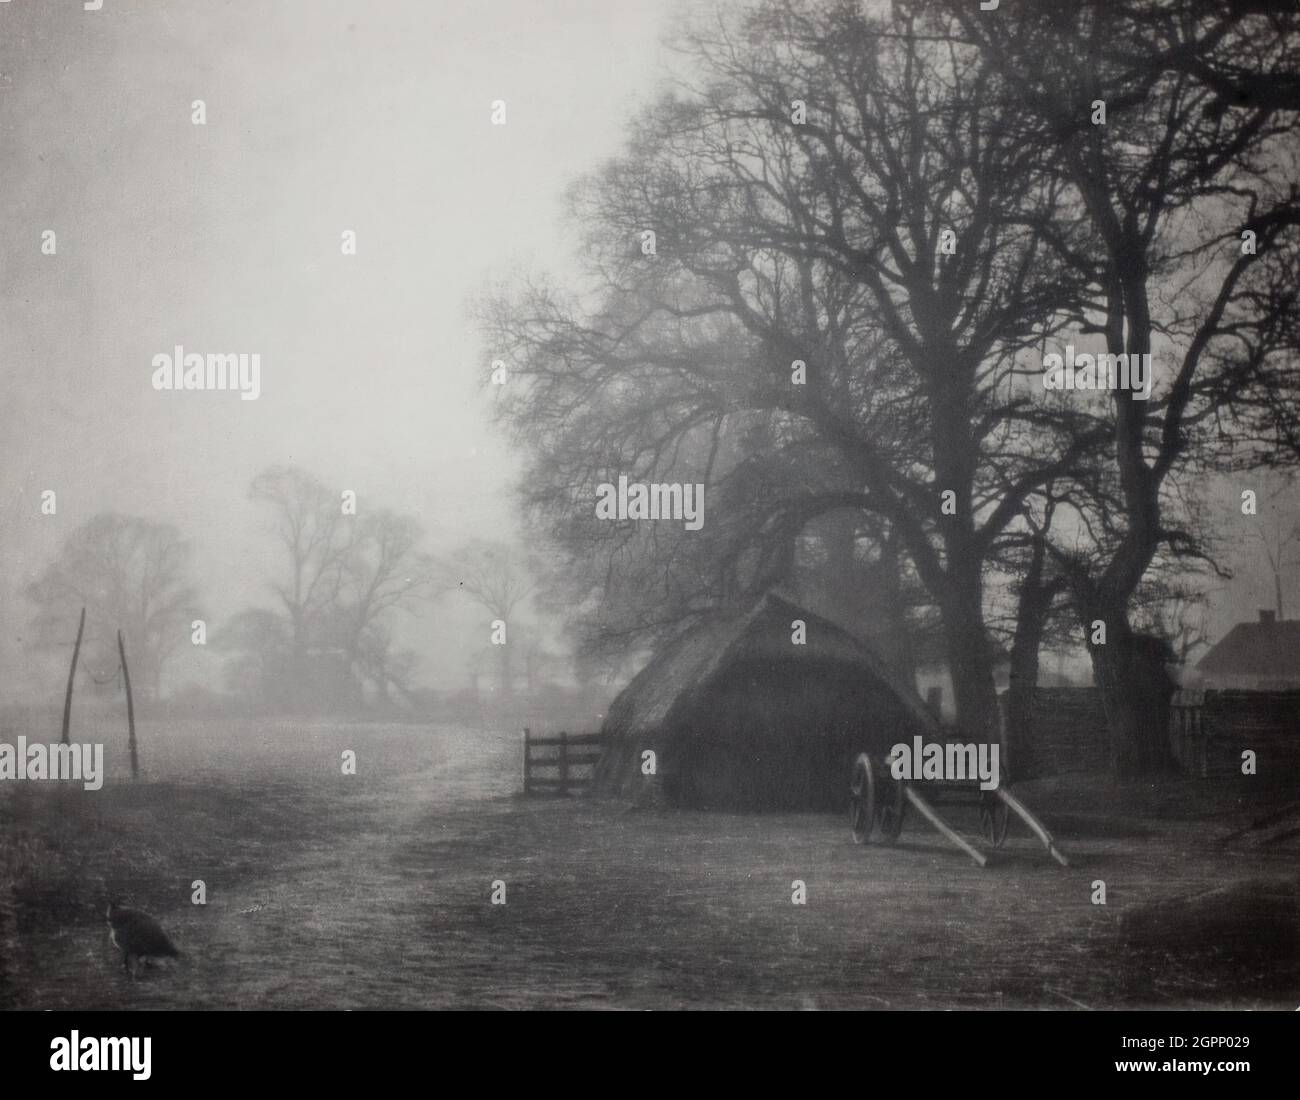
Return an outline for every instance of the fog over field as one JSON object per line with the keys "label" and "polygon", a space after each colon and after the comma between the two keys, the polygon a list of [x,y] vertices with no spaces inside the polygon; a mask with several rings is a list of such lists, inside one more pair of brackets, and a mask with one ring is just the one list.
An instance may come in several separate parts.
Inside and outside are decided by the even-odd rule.
{"label": "fog over field", "polygon": [[[531,267],[566,270],[574,247],[560,215],[564,186],[618,147],[622,115],[653,84],[663,3],[555,5],[293,0],[267,5],[121,0],[94,17],[74,4],[16,3],[0,12],[1,229],[8,244],[0,281],[0,324],[5,400],[0,406],[0,556],[10,566],[0,590],[0,666],[19,697],[35,700],[60,683],[62,662],[27,645],[32,608],[22,594],[72,529],[97,512],[114,511],[174,524],[193,544],[198,600],[214,628],[245,605],[267,605],[265,517],[247,500],[249,482],[264,467],[290,463],[358,496],[359,510],[387,506],[419,519],[432,547],[448,550],[470,539],[522,540],[510,487],[519,467],[488,419],[479,370],[484,350],[466,311],[471,295]],[[472,606],[449,598],[399,624],[402,642],[420,654],[418,682],[443,689],[467,684],[466,651],[487,635]],[[154,391],[152,357],[179,344],[189,351],[260,353],[262,393],[254,402],[230,393]],[[169,664],[167,685],[221,686],[220,658],[185,649]],[[484,124],[492,101],[510,102],[511,124],[502,130]],[[57,516],[40,515],[40,492],[57,491]],[[57,255],[42,255],[40,232],[56,230]],[[356,231],[356,255],[341,255],[340,234]],[[206,125],[190,122],[195,98],[207,103]]]}
{"label": "fog over field", "polygon": [[1294,1009],[1300,964],[1300,8],[1279,0],[0,0],[0,991],[0,1008],[21,1010],[458,1008]]}
{"label": "fog over field", "polygon": [[[23,593],[74,527],[97,512],[120,512],[172,524],[191,542],[199,606],[214,629],[245,606],[268,606],[266,517],[248,502],[248,484],[261,469],[291,463],[371,507],[391,507],[420,521],[431,547],[447,551],[470,538],[526,543],[512,489],[522,470],[502,432],[491,426],[480,366],[491,353],[467,311],[475,294],[528,272],[574,277],[580,228],[563,214],[565,189],[621,148],[625,120],[684,64],[660,44],[677,10],[669,2],[460,4],[391,0],[362,9],[347,0],[288,0],[270,5],[115,0],[96,20],[73,4],[12,3],[0,29],[0,122],[6,142],[0,227],[11,244],[0,278],[0,330],[6,399],[0,409],[0,554],[11,567],[0,590],[0,664],[16,698],[37,702],[60,684],[61,660],[30,645],[32,606]],[[467,645],[477,649],[483,617],[463,601],[447,599],[394,622],[400,642],[420,655],[413,682],[446,690],[467,685]],[[259,353],[262,395],[247,402],[230,393],[153,391],[153,357],[180,346],[193,353]],[[1259,549],[1247,543],[1223,555],[1236,577],[1218,583],[1205,615],[1210,640],[1273,599],[1273,582]],[[222,685],[220,657],[185,646],[168,659],[164,688]],[[510,103],[509,126],[485,126],[484,113],[496,98]],[[57,492],[57,516],[41,515],[40,493]],[[357,233],[356,255],[340,254],[342,231]],[[42,254],[43,230],[56,232],[56,255]],[[193,100],[205,100],[206,124],[191,122]],[[1289,565],[1282,582],[1295,595],[1298,573]],[[1079,649],[1068,667],[1088,677]]]}

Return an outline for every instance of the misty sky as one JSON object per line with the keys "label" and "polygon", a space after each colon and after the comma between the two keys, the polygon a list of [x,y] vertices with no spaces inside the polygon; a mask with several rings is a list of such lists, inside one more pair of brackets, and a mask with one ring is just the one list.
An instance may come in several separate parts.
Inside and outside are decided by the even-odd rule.
{"label": "misty sky", "polygon": [[[298,463],[331,484],[420,517],[435,544],[509,535],[511,458],[488,423],[476,378],[482,348],[465,310],[471,294],[523,267],[564,271],[573,260],[560,204],[566,183],[618,149],[622,122],[661,75],[659,40],[672,7],[664,2],[469,2],[465,0],[108,0],[98,13],[69,0],[17,0],[0,5],[0,225],[6,245],[0,276],[0,554],[9,565],[0,599],[5,664],[25,659],[17,643],[31,610],[17,592],[54,553],[63,534],[108,508],[173,521],[196,542],[198,579],[214,624],[248,602],[266,602],[261,572],[271,547],[245,494],[255,472],[272,463]],[[198,352],[261,352],[263,394],[254,402],[229,392],[155,392],[150,358],[178,344]],[[464,653],[443,622],[419,648]],[[422,669],[425,682],[465,683],[460,664],[439,677],[435,659]],[[58,517],[40,516],[39,495],[47,487],[58,492]],[[358,255],[342,256],[339,237],[346,228],[358,233]],[[494,99],[507,100],[507,126],[488,124]],[[41,255],[41,232],[57,232],[57,256]],[[194,99],[206,101],[207,126],[190,123]]]}
{"label": "misty sky", "polygon": [[[213,625],[248,603],[266,603],[265,574],[273,547],[245,493],[253,475],[272,463],[296,463],[368,503],[416,514],[437,546],[513,533],[508,487],[517,467],[488,422],[476,375],[483,350],[465,310],[468,299],[487,284],[525,269],[575,270],[560,203],[566,183],[618,150],[624,121],[665,74],[660,38],[672,20],[672,0],[351,0],[105,0],[103,11],[85,13],[77,0],[13,0],[0,4],[0,225],[5,244],[0,276],[0,559],[8,565],[0,592],[0,665],[28,684],[33,657],[20,642],[31,611],[20,590],[52,556],[63,536],[98,511],[115,510],[174,522],[196,542],[196,578]],[[151,357],[178,344],[193,352],[260,352],[262,397],[248,402],[229,392],[155,392]],[[465,684],[465,636],[481,618],[453,599],[401,637],[427,656],[419,680],[444,687]],[[1215,613],[1216,632],[1271,602],[1271,581],[1243,579]],[[188,653],[182,673],[214,683],[218,657]],[[342,256],[339,237],[346,228],[358,233],[358,255]],[[39,514],[43,489],[58,492],[58,516]],[[508,125],[489,125],[494,99],[507,100]],[[41,232],[57,233],[57,256],[41,255]],[[190,122],[194,99],[206,101],[207,125]]]}

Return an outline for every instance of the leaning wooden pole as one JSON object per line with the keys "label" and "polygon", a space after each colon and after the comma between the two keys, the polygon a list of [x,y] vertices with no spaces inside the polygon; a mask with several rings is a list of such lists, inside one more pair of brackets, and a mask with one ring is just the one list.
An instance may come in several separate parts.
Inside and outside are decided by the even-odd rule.
{"label": "leaning wooden pole", "polygon": [[121,667],[123,674],[127,705],[130,761],[133,780],[138,778],[138,761],[136,736],[134,720],[133,698],[122,632],[119,628],[117,635]]}
{"label": "leaning wooden pole", "polygon": [[999,787],[996,792],[997,796],[1027,824],[1047,850],[1052,857],[1063,866],[1069,867],[1068,859],[1055,845],[1053,838],[1047,830],[1030,812],[1020,801],[1003,788]]}
{"label": "leaning wooden pole", "polygon": [[904,794],[916,809],[948,840],[968,854],[976,864],[982,868],[986,865],[987,858],[950,828],[933,809],[909,784],[904,784]]}
{"label": "leaning wooden pole", "polygon": [[70,743],[70,718],[75,676],[84,629],[85,619],[85,606],[81,610],[79,624],[70,667],[66,690],[62,724],[61,743],[66,745]]}

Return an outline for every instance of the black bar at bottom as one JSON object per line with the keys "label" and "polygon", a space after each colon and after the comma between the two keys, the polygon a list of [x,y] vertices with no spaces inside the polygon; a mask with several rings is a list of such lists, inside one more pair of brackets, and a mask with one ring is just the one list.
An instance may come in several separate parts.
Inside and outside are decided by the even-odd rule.
{"label": "black bar at bottom", "polygon": [[[892,1012],[693,1014],[586,1013],[576,1022],[570,1013],[502,1013],[334,1012],[95,1013],[73,1012],[12,1012],[0,1017],[0,1077],[6,1096],[24,1096],[12,1086],[42,1087],[62,1077],[92,1088],[113,1078],[124,1084],[231,1086],[248,1084],[340,1087],[419,1077],[448,1084],[464,1075],[486,1074],[484,1088],[529,1072],[529,1054],[551,1051],[556,1040],[584,1039],[575,1066],[588,1075],[606,1061],[613,1068],[628,1060],[670,1081],[710,1074],[731,1085],[757,1075],[770,1087],[788,1079],[792,1087],[821,1088],[862,1061],[926,1086],[1011,1089],[1031,1081],[1113,1085],[1128,1077],[1134,1090],[1203,1079],[1220,1094],[1293,1081],[1300,1015],[1274,1012]],[[77,1068],[68,1068],[75,1041]],[[111,1068],[92,1068],[102,1057]],[[127,1067],[111,1069],[114,1056]]]}

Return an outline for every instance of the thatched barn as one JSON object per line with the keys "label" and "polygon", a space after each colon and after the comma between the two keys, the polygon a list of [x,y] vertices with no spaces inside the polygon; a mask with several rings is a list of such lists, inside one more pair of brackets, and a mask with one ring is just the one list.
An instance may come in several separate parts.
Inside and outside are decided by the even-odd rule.
{"label": "thatched barn", "polygon": [[[936,723],[910,685],[864,642],[834,624],[776,595],[767,595],[748,613],[716,616],[694,626],[664,647],[612,703],[603,729],[607,746],[593,776],[596,793],[638,798],[655,791],[672,804],[705,809],[834,809],[845,805],[853,757],[864,748],[883,757],[893,745],[919,734],[938,737]],[[656,776],[643,776],[643,752],[656,753]],[[792,622],[805,623],[805,644],[794,644]]]}

